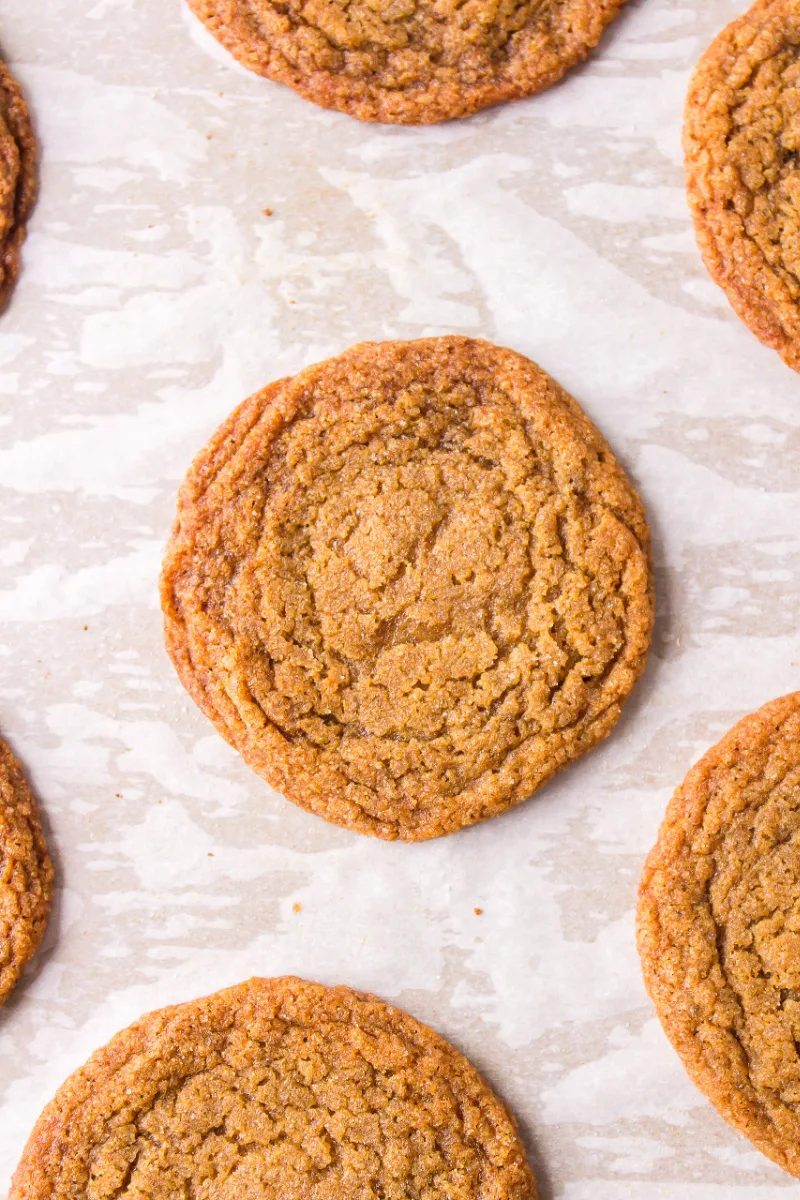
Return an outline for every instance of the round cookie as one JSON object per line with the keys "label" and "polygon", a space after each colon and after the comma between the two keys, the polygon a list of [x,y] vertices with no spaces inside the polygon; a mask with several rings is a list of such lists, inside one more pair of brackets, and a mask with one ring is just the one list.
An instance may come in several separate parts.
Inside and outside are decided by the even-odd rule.
{"label": "round cookie", "polygon": [[347,1200],[380,1196],[387,1200],[536,1200],[536,1187],[512,1117],[471,1064],[437,1034],[397,1008],[344,987],[327,988],[295,978],[255,979],[208,997],[149,1014],[118,1035],[66,1081],[37,1122],[12,1181],[9,1200],[69,1200],[78,1195],[100,1200],[145,1196],[158,1200],[182,1195],[219,1200],[308,1200]]}
{"label": "round cookie", "polygon": [[0,59],[0,313],[5,306],[18,273],[20,249],[25,237],[25,225],[32,210],[36,186],[36,145],[27,107],[17,84]]}
{"label": "round cookie", "polygon": [[594,49],[607,25],[616,17],[626,0],[514,0],[500,5],[493,0],[469,0],[464,5],[447,0],[355,0],[345,5],[336,0],[188,0],[190,7],[222,45],[249,69],[289,86],[313,102],[364,120],[406,124],[430,124],[468,115],[493,104],[529,96],[553,84]]}
{"label": "round cookie", "polygon": [[800,692],[778,699],[743,719],[692,769],[670,803],[656,845],[648,857],[640,887],[638,941],[645,981],[663,1026],[695,1084],[707,1095],[723,1117],[790,1174],[800,1177],[800,797]]}
{"label": "round cookie", "polygon": [[36,804],[18,763],[8,746],[0,738],[0,1006],[4,1003],[25,966],[39,947],[45,932],[52,894],[53,873],[46,847]]}
{"label": "round cookie", "polygon": [[760,0],[742,17],[727,27],[701,59],[690,86],[685,116],[684,137],[688,194],[700,249],[709,272],[726,293],[734,309],[761,341],[778,351],[790,367],[800,371],[800,172],[797,165],[800,148],[800,0]]}
{"label": "round cookie", "polygon": [[179,493],[178,514],[161,577],[167,647],[185,688],[252,768],[293,801],[337,824],[374,836],[417,841],[445,834],[509,809],[609,733],[644,665],[654,619],[649,534],[641,502],[604,440],[572,398],[530,360],[485,342],[446,336],[410,342],[365,343],[253,395],[228,419],[195,461]]}

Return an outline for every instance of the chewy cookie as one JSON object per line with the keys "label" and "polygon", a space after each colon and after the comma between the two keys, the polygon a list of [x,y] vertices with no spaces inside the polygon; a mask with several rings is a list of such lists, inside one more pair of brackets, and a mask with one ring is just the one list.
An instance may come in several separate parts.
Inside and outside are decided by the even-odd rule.
{"label": "chewy cookie", "polygon": [[158,1200],[181,1196],[238,1200],[379,1197],[391,1200],[425,1197],[452,1200],[536,1200],[536,1187],[513,1119],[472,1065],[433,1031],[398,1009],[344,987],[328,988],[295,978],[255,979],[202,999],[152,1013],[116,1036],[65,1083],[37,1122],[12,1183],[8,1200],[71,1200],[78,1195],[103,1200],[145,1196]]}
{"label": "chewy cookie", "polygon": [[646,984],[665,1030],[694,1082],[711,1100],[723,1117],[788,1172],[800,1178],[800,799],[800,691],[773,702],[741,721],[692,769],[670,803],[657,843],[646,863],[640,888],[638,940]]}
{"label": "chewy cookie", "polygon": [[500,5],[493,0],[377,0],[288,0],[188,0],[190,7],[217,39],[246,67],[290,87],[321,106],[342,111],[362,120],[409,124],[429,124],[467,115],[500,102],[526,97],[553,84],[594,49],[607,25],[616,17],[626,0],[514,0]]}
{"label": "chewy cookie", "polygon": [[777,350],[790,367],[800,371],[800,141],[800,0],[760,0],[742,17],[727,27],[702,58],[692,80],[687,103],[684,133],[688,193],[700,249],[709,272],[726,293],[734,309],[761,341]]}
{"label": "chewy cookie", "polygon": [[44,936],[52,895],[53,873],[46,847],[36,804],[18,763],[8,746],[0,738],[0,1006],[4,1003],[25,966],[37,950]]}
{"label": "chewy cookie", "polygon": [[36,146],[27,106],[15,81],[0,59],[0,313],[5,306],[18,273],[20,248],[25,238],[25,224],[31,212],[35,195],[36,178],[35,174]]}
{"label": "chewy cookie", "polygon": [[512,807],[609,732],[645,663],[654,613],[648,530],[640,500],[603,439],[575,402],[535,364],[511,351],[462,337],[362,345],[264,389],[236,410],[196,459],[180,491],[177,519],[161,576],[167,647],[185,688],[251,767],[292,800],[331,821],[366,834],[416,841],[451,832]]}

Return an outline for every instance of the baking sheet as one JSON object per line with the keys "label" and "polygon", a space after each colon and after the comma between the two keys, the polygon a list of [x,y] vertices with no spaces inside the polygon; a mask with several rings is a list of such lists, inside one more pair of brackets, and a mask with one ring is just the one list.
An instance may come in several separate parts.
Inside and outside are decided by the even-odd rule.
{"label": "baking sheet", "polygon": [[[521,1120],[544,1200],[773,1199],[793,1183],[727,1127],[691,1085],[660,1030],[641,984],[632,933],[636,880],[669,796],[695,758],[740,715],[800,684],[800,380],[738,322],[702,268],[687,217],[680,164],[680,111],[691,66],[715,32],[746,7],[740,0],[633,0],[592,63],[543,96],[436,129],[373,128],[321,110],[235,66],[175,0],[3,0],[0,28],[3,49],[27,91],[43,146],[41,192],[14,301],[0,324],[0,725],[28,767],[45,810],[60,886],[45,947],[0,1017],[0,1195],[35,1119],[60,1082],[109,1036],[148,1009],[200,995],[253,974],[291,973],[374,991],[434,1025],[481,1067]],[[416,337],[442,331],[484,336],[534,357],[582,402],[637,481],[648,506],[657,557],[659,616],[649,669],[611,739],[514,813],[447,839],[419,846],[387,845],[344,832],[292,807],[249,773],[184,695],[163,652],[155,583],[178,483],[191,457],[236,402],[270,380],[367,338]]]}

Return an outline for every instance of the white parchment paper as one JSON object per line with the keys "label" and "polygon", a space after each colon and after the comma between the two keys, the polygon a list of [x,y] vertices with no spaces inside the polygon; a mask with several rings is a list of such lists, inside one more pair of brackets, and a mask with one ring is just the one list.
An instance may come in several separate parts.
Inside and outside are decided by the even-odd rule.
{"label": "white parchment paper", "polygon": [[[35,1119],[62,1080],[115,1032],[148,1009],[200,995],[254,974],[293,973],[374,991],[434,1025],[477,1063],[520,1118],[545,1200],[773,1200],[795,1185],[727,1127],[689,1082],[658,1026],[640,980],[632,930],[637,878],[669,796],[695,758],[739,716],[800,683],[800,379],[751,336],[704,273],[687,216],[680,163],[680,113],[691,66],[717,31],[745,7],[741,0],[632,0],[592,62],[545,95],[440,128],[374,128],[322,110],[234,65],[176,0],[2,0],[1,46],[26,89],[42,143],[41,192],[12,306],[0,320],[0,726],[26,764],[41,798],[58,873],[58,896],[45,946],[0,1017],[0,1195]],[[366,338],[414,337],[442,331],[484,336],[534,357],[581,401],[638,483],[648,506],[657,556],[659,616],[648,672],[611,739],[514,813],[448,839],[419,846],[387,845],[344,832],[294,808],[249,773],[184,695],[163,652],[155,583],[178,483],[192,456],[234,404],[265,383]]]}

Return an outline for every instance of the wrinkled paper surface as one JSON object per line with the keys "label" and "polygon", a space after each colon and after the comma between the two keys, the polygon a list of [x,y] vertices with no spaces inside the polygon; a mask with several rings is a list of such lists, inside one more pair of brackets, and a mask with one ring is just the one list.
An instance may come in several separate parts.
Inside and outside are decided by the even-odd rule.
{"label": "wrinkled paper surface", "polygon": [[[740,0],[632,0],[590,64],[544,95],[438,129],[370,127],[322,110],[236,66],[175,0],[3,0],[0,39],[32,105],[42,146],[41,191],[14,299],[0,326],[0,726],[28,768],[45,811],[59,888],[46,944],[0,1016],[0,1195],[4,1192],[35,1118],[63,1079],[116,1031],[149,1009],[201,995],[252,975],[289,973],[374,991],[430,1023],[473,1059],[520,1118],[545,1200],[774,1200],[793,1183],[725,1125],[691,1084],[661,1031],[640,981],[633,922],[637,877],[670,795],[694,760],[741,715],[800,684],[800,379],[738,321],[700,263],[684,201],[679,122],[690,68],[716,32],[746,7]],[[365,339],[408,338],[444,332],[483,336],[532,356],[582,402],[642,490],[654,534],[659,616],[648,670],[609,741],[512,814],[450,838],[418,846],[388,845],[340,830],[294,808],[249,772],[185,696],[163,651],[156,580],[179,481],[194,454],[233,406],[261,385]]]}

